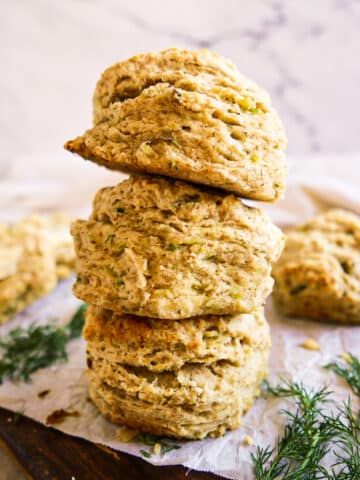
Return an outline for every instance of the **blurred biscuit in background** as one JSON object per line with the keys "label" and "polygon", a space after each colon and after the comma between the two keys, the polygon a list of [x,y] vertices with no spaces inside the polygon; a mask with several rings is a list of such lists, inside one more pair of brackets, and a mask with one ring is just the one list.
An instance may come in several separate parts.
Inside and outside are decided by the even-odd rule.
{"label": "blurred biscuit in background", "polygon": [[360,323],[360,218],[348,211],[337,209],[333,209],[288,232],[284,251],[280,259],[273,268],[273,274],[275,281],[273,296],[279,310],[285,314],[323,321],[330,321],[344,323]]}

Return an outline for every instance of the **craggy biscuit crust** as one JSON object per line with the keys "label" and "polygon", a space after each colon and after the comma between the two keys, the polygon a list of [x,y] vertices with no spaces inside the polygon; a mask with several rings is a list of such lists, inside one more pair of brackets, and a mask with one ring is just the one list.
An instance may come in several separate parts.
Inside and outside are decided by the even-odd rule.
{"label": "craggy biscuit crust", "polygon": [[93,356],[101,356],[104,351],[109,362],[128,364],[138,367],[145,367],[153,372],[159,372],[178,369],[191,362],[209,365],[216,361],[226,361],[236,366],[240,366],[251,350],[267,349],[269,344],[269,334],[262,308],[249,314],[240,314],[232,316],[201,316],[178,320],[164,320],[128,315],[122,315],[90,305],[86,313],[86,319],[83,335],[87,343],[87,351]]}
{"label": "craggy biscuit crust", "polygon": [[207,51],[195,52],[172,49],[161,52],[136,56],[105,71],[97,86],[94,97],[94,113],[95,125],[82,136],[66,143],[65,148],[108,168],[130,172],[159,174],[223,189],[248,198],[269,201],[273,201],[282,196],[285,188],[286,166],[284,156],[286,139],[283,127],[270,102],[269,96],[252,82],[240,75],[232,63]]}
{"label": "craggy biscuit crust", "polygon": [[294,229],[288,233],[284,251],[280,259],[273,269],[273,275],[275,280],[274,299],[279,309],[285,314],[310,318],[320,320],[347,323],[360,323],[360,218],[350,212],[339,209],[333,209]]}
{"label": "craggy biscuit crust", "polygon": [[78,220],[72,224],[72,233],[75,241],[77,280],[74,286],[74,294],[85,301],[117,312],[157,318],[176,319],[208,314],[224,315],[251,311],[263,304],[272,287],[271,270],[272,263],[279,257],[283,243],[283,234],[261,210],[245,206],[239,198],[189,184],[160,177],[140,176],[130,178],[116,186],[100,190],[94,200],[93,213],[88,221]]}
{"label": "craggy biscuit crust", "polygon": [[4,323],[35,301],[50,291],[55,287],[57,279],[53,251],[47,240],[40,232],[30,231],[20,223],[13,226],[1,226],[0,231],[0,279],[0,324]]}
{"label": "craggy biscuit crust", "polygon": [[[113,422],[122,424],[154,434],[173,436],[179,438],[201,439],[208,435],[221,435],[228,429],[234,429],[240,425],[243,414],[249,409],[259,392],[260,383],[267,374],[267,366],[270,343],[269,328],[260,311],[254,314],[253,320],[260,316],[255,329],[249,322],[249,316],[241,315],[237,317],[237,328],[246,332],[247,342],[234,342],[231,358],[224,354],[225,348],[220,345],[213,347],[205,333],[215,331],[214,326],[218,324],[218,331],[227,330],[230,336],[229,327],[224,325],[224,319],[206,318],[182,320],[182,325],[178,322],[157,321],[159,332],[154,328],[155,339],[151,339],[148,329],[153,328],[153,320],[126,317],[122,319],[111,313],[90,307],[86,317],[85,335],[87,340],[87,353],[89,392],[90,398],[104,415]],[[164,363],[154,350],[157,338],[168,345],[169,358]],[[197,335],[198,346],[192,356],[190,337],[194,331],[196,322],[198,327],[211,327]],[[133,329],[132,336],[121,327]],[[117,327],[114,323],[114,318],[120,323]],[[211,358],[204,355],[207,349]],[[160,342],[158,350],[164,346]],[[139,321],[138,331],[135,325]]]}
{"label": "craggy biscuit crust", "polygon": [[43,215],[34,213],[22,220],[21,224],[30,231],[41,231],[48,239],[49,244],[52,245],[55,257],[57,274],[59,280],[64,279],[70,276],[74,269],[75,259],[75,254],[73,242],[70,232],[71,219],[66,215],[61,213],[57,213],[49,215]]}

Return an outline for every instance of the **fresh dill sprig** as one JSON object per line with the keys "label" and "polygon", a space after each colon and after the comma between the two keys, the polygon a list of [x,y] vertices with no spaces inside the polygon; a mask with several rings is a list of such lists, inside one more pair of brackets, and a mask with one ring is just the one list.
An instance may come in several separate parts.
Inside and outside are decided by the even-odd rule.
{"label": "fresh dill sprig", "polygon": [[[294,397],[296,405],[295,412],[284,410],[279,412],[287,417],[288,421],[282,435],[278,437],[274,447],[259,448],[251,455],[253,463],[256,480],[360,480],[360,412],[354,413],[352,404],[350,399],[341,406],[337,406],[329,415],[324,404],[331,402],[331,392],[325,387],[317,391],[309,390],[301,383],[283,381],[280,385],[273,387],[267,382],[263,383],[265,391],[277,397]],[[348,384],[356,395],[360,397],[360,359],[349,353],[346,365],[335,361],[325,366],[346,380]],[[335,457],[335,462],[329,469],[323,466],[322,461],[330,451]]]}
{"label": "fresh dill sprig", "polygon": [[[336,417],[332,417],[328,418],[328,423],[332,422],[337,431],[337,437],[335,440],[336,447],[334,453],[337,460],[333,466],[332,471],[327,478],[330,480],[355,480],[360,479],[360,410],[356,415],[353,411],[350,399],[339,408]],[[335,362],[325,365],[325,368],[334,372],[339,376],[344,379],[355,394],[360,398],[360,359],[350,353],[346,353],[346,361],[340,362]]]}
{"label": "fresh dill sprig", "polygon": [[27,329],[21,328],[17,328],[11,331],[6,339],[0,341],[0,348],[3,352],[0,362],[0,384],[6,378],[13,380],[20,380],[29,381],[32,373],[41,368],[44,368],[58,361],[65,361],[67,357],[65,348],[67,341],[67,336],[63,329],[59,329],[54,326],[49,324],[44,326],[31,326]]}
{"label": "fresh dill sprig", "polygon": [[24,410],[22,409],[15,411],[15,412],[12,418],[10,418],[10,421],[13,423],[18,423],[21,418],[22,418],[24,414]]}
{"label": "fresh dill sprig", "polygon": [[71,339],[78,338],[81,336],[84,324],[84,314],[88,306],[87,304],[82,304],[73,316],[71,320],[64,328],[65,332],[67,335],[69,340]]}
{"label": "fresh dill sprig", "polygon": [[329,480],[356,480],[360,478],[360,410],[357,415],[353,413],[350,399],[343,406],[338,408],[336,415],[328,416],[327,421],[336,432],[336,437],[334,441],[333,451],[336,461],[332,467],[330,473],[325,478]]}
{"label": "fresh dill sprig", "polygon": [[80,336],[84,322],[84,312],[87,305],[82,305],[77,311],[68,324],[63,327],[57,327],[56,325],[50,324],[39,326],[32,325],[27,328],[16,328],[10,331],[6,339],[0,339],[0,384],[7,378],[15,381],[19,380],[30,381],[32,373],[39,369],[48,367],[53,364],[59,362],[67,362],[67,357],[66,346],[69,341]]}
{"label": "fresh dill sprig", "polygon": [[140,452],[143,457],[147,458],[151,458],[152,454],[149,451],[141,449]]}
{"label": "fresh dill sprig", "polygon": [[[164,454],[173,450],[180,449],[181,447],[173,443],[171,439],[166,437],[162,437],[143,432],[138,434],[134,439],[135,442],[143,444],[147,446],[155,447],[155,445],[160,445],[159,450],[159,454]],[[151,452],[142,449],[140,452],[144,457],[149,458],[153,455]]]}
{"label": "fresh dill sprig", "polygon": [[360,396],[360,359],[356,357],[350,353],[347,354],[348,360],[343,362],[333,362],[326,365],[323,367],[334,372],[345,380],[357,396]]}
{"label": "fresh dill sprig", "polygon": [[319,473],[325,473],[324,469],[320,466],[320,462],[328,452],[328,444],[334,433],[332,426],[325,421],[322,414],[323,404],[329,401],[330,391],[325,388],[315,391],[307,390],[302,383],[294,383],[283,381],[283,384],[273,388],[266,381],[264,390],[278,397],[294,397],[297,408],[295,412],[288,410],[281,411],[288,419],[283,435],[278,437],[274,448],[268,447],[264,449],[259,446],[252,456],[256,480],[273,480],[277,479],[296,480],[307,480],[319,478]]}

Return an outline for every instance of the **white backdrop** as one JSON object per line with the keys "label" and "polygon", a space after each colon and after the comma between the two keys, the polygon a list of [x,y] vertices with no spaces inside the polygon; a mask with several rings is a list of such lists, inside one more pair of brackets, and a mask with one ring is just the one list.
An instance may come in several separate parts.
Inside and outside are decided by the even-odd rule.
{"label": "white backdrop", "polygon": [[0,56],[1,60],[0,91],[0,173],[17,159],[17,153],[57,152],[65,141],[89,126],[91,118],[91,96],[97,79],[102,70],[114,62],[141,51],[177,46],[191,48],[207,47],[233,59],[241,71],[269,90],[285,124],[289,139],[289,152],[297,154],[313,152],[351,152],[360,150],[360,124],[358,117],[360,102],[360,64],[358,60],[360,40],[360,2],[356,0],[225,0],[185,0],[178,2],[163,0],[64,0],[57,2],[46,0],[2,0],[0,20]]}

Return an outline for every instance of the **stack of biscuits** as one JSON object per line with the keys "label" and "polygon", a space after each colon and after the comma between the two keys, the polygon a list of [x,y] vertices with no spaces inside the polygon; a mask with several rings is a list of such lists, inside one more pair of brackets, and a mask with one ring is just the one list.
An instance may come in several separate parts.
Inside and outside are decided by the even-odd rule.
{"label": "stack of biscuits", "polygon": [[267,370],[270,341],[269,327],[264,316],[264,303],[272,288],[271,268],[283,248],[283,235],[262,210],[245,205],[238,196],[272,202],[283,194],[286,174],[284,155],[286,140],[283,128],[266,93],[239,73],[231,62],[207,51],[198,52],[170,49],[162,52],[139,55],[106,69],[97,85],[94,96],[94,126],[83,135],[66,143],[67,149],[108,168],[129,172],[132,176],[118,185],[101,189],[95,196],[90,219],[73,222],[72,233],[75,241],[77,278],[74,288],[75,295],[89,304],[84,332],[87,343],[89,394],[95,405],[111,421],[154,434],[194,439],[220,435],[239,426],[243,415],[253,403]]}

